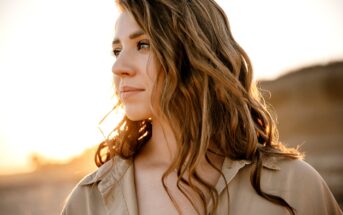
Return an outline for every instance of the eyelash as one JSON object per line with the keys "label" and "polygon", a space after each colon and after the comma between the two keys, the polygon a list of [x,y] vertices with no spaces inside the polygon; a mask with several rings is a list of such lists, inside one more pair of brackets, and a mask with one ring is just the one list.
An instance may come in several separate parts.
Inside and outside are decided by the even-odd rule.
{"label": "eyelash", "polygon": [[[139,51],[143,49],[144,51],[144,49],[148,49],[150,48],[150,44],[149,42],[145,40],[142,40],[138,42],[137,45],[137,50]],[[118,57],[121,51],[121,48],[115,48],[112,52],[112,54],[116,57]],[[141,47],[143,46],[148,46],[146,47]]]}

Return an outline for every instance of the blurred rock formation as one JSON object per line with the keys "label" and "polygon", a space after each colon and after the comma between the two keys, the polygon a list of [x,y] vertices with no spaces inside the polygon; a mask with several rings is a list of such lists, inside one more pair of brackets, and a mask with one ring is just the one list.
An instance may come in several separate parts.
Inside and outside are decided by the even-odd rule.
{"label": "blurred rock formation", "polygon": [[305,160],[318,170],[330,187],[341,206],[343,202],[343,62],[334,62],[326,65],[318,65],[305,68],[291,72],[275,80],[269,81],[261,81],[258,85],[263,91],[266,101],[271,104],[272,108],[276,113],[280,139],[286,145],[295,147],[299,145],[302,152],[305,152]]}

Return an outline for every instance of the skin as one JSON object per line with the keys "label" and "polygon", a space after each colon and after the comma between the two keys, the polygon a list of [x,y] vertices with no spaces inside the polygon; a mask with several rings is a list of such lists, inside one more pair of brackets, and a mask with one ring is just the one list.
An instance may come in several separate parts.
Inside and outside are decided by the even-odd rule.
{"label": "skin", "polygon": [[151,54],[150,49],[150,39],[137,25],[128,13],[124,13],[118,20],[116,27],[116,34],[113,43],[113,53],[116,58],[116,60],[112,68],[116,89],[119,96],[125,107],[125,111],[128,118],[135,121],[148,118],[152,116],[152,113],[150,105],[151,92],[156,79],[159,68],[156,61]]}
{"label": "skin", "polygon": [[[152,96],[155,84],[161,82],[157,78],[161,68],[150,49],[150,39],[148,35],[143,32],[130,13],[123,11],[119,17],[116,24],[116,31],[113,43],[113,50],[116,60],[112,67],[117,93],[125,107],[125,112],[129,119],[134,120],[152,119],[152,137],[144,147],[140,153],[134,159],[135,181],[139,213],[143,215],[147,214],[151,215],[158,214],[162,211],[166,214],[178,214],[177,210],[170,199],[162,184],[161,178],[171,163],[177,150],[177,146],[176,139],[168,122],[164,121],[158,114],[158,96]],[[171,194],[181,209],[182,214],[196,214],[195,210],[184,195],[180,192],[176,186],[177,174],[173,173],[167,177],[166,184]],[[220,175],[203,159],[198,169],[199,173],[207,179],[209,183],[216,185]],[[215,165],[220,169],[223,160],[214,157]],[[195,194],[190,191],[191,196]]]}

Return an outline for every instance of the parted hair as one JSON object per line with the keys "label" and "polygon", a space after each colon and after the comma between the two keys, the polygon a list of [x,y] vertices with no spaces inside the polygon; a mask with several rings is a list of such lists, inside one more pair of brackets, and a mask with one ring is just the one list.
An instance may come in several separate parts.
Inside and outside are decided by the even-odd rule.
{"label": "parted hair", "polygon": [[[177,156],[161,180],[176,208],[179,209],[164,182],[166,176],[176,169],[178,177],[178,187],[191,203],[197,212],[203,211],[213,214],[216,210],[218,202],[218,194],[214,187],[209,184],[197,173],[196,168],[201,158],[205,157],[208,162],[223,176],[221,170],[215,167],[208,155],[211,153],[234,160],[250,160],[255,167],[251,175],[251,184],[259,195],[276,204],[286,207],[292,215],[295,209],[280,197],[263,192],[260,184],[263,158],[272,156],[293,159],[301,158],[301,154],[295,148],[287,148],[279,142],[275,123],[262,97],[253,82],[253,75],[251,63],[247,55],[234,39],[231,33],[228,20],[224,12],[218,4],[213,0],[115,0],[121,11],[128,11],[151,40],[151,49],[162,68],[163,77],[159,104],[161,114],[171,125],[178,144],[178,151]],[[125,117],[112,132],[112,135],[100,144],[96,153],[95,160],[98,167],[117,156],[127,159],[133,158],[150,138],[152,134],[152,126],[151,119],[139,121],[132,121]],[[187,193],[183,185],[187,186],[197,193],[203,208],[196,208],[194,201]],[[204,196],[210,196],[214,204],[212,208],[207,211],[208,200]],[[200,189],[199,184],[206,188],[206,192]],[[115,109],[121,105],[120,100]]]}

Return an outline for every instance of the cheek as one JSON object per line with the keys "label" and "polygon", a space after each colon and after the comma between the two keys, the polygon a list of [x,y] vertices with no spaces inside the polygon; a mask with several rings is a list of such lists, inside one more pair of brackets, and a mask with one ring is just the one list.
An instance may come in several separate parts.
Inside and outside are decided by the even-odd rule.
{"label": "cheek", "polygon": [[154,80],[152,83],[153,87],[154,87],[151,92],[151,104],[155,112],[159,114],[160,112],[160,105],[162,92],[163,88],[164,76],[163,70],[162,72],[161,70],[157,72],[155,78],[154,76]]}
{"label": "cheek", "polygon": [[157,85],[161,84],[164,74],[163,76],[162,66],[157,62],[156,58],[152,56],[150,60],[149,58],[148,65],[149,65],[147,68],[147,75],[151,86],[156,84],[158,89],[159,89],[159,86]]}

